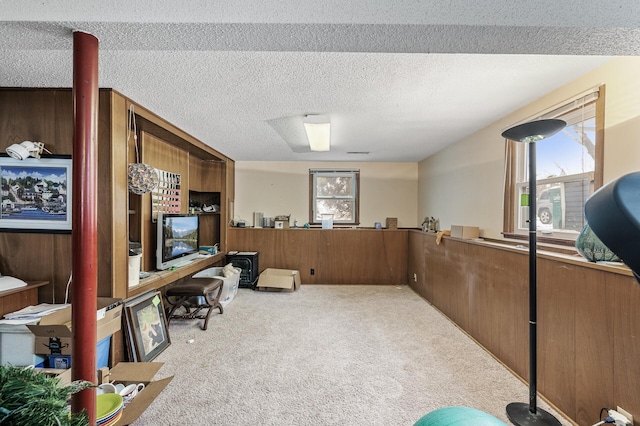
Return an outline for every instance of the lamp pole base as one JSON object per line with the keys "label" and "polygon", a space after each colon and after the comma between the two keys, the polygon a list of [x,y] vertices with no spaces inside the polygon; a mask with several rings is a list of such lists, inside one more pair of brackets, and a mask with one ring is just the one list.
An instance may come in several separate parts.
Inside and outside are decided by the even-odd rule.
{"label": "lamp pole base", "polygon": [[537,408],[535,413],[532,413],[528,404],[524,403],[509,403],[506,408],[506,412],[509,419],[514,425],[523,426],[538,425],[561,426],[561,423],[550,413],[540,408]]}

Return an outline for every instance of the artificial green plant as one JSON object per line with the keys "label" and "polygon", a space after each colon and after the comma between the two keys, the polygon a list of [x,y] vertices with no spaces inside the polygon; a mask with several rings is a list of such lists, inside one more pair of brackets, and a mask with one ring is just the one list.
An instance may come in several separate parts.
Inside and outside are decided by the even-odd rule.
{"label": "artificial green plant", "polygon": [[59,379],[47,375],[30,368],[7,366],[0,366],[0,425],[23,426],[58,426],[75,426],[88,425],[88,418],[85,412],[79,413],[71,413],[68,405],[70,396],[79,391],[95,385],[85,381],[76,381],[67,386],[61,386]]}

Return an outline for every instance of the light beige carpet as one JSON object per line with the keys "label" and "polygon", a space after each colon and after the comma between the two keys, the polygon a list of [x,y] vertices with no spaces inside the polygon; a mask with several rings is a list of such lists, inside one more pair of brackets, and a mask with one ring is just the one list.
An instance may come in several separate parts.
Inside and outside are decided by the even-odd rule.
{"label": "light beige carpet", "polygon": [[[213,313],[207,331],[200,330],[201,321],[175,321],[170,325],[171,345],[155,360],[165,362],[157,378],[175,375],[174,379],[135,424],[146,425],[411,425],[426,413],[443,406],[462,405],[482,410],[507,422],[505,407],[509,402],[528,402],[528,388],[487,353],[407,286],[333,285],[304,285],[296,293],[268,293],[242,289],[221,315]],[[552,412],[566,425],[571,425],[540,400],[540,406]]]}

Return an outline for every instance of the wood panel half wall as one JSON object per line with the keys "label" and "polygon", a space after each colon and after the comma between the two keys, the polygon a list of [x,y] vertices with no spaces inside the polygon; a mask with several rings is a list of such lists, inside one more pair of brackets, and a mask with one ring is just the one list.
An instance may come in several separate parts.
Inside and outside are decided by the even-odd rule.
{"label": "wood panel half wall", "polygon": [[227,237],[230,250],[259,252],[259,263],[261,271],[267,268],[294,269],[299,270],[303,284],[407,284],[407,230],[343,229],[311,229],[229,228]]}
{"label": "wood panel half wall", "polygon": [[[599,422],[599,408],[620,406],[632,413],[640,413],[640,328],[640,288],[627,268],[590,263],[578,256],[543,253],[538,251],[538,391],[550,402],[580,425],[589,425]],[[438,245],[434,234],[409,230],[408,276],[412,287],[521,378],[528,378],[528,250],[496,244],[446,238]],[[526,402],[527,395],[514,396],[514,401]],[[419,278],[414,282],[413,273]]]}

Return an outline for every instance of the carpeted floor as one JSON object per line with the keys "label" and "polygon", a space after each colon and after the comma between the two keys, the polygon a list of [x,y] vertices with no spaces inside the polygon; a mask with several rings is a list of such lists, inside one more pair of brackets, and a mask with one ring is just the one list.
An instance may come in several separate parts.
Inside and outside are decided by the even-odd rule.
{"label": "carpeted floor", "polygon": [[[134,425],[411,425],[426,413],[443,406],[462,405],[476,408],[506,421],[505,406],[511,402],[528,402],[528,390],[526,386],[407,286],[333,285],[303,285],[296,293],[270,293],[241,289],[222,315],[213,313],[206,332],[199,328],[202,321],[175,321],[170,325],[171,345],[154,360],[165,362],[156,379],[174,374],[174,379]],[[556,413],[540,400],[539,406]],[[565,426],[572,424],[557,416]]]}

